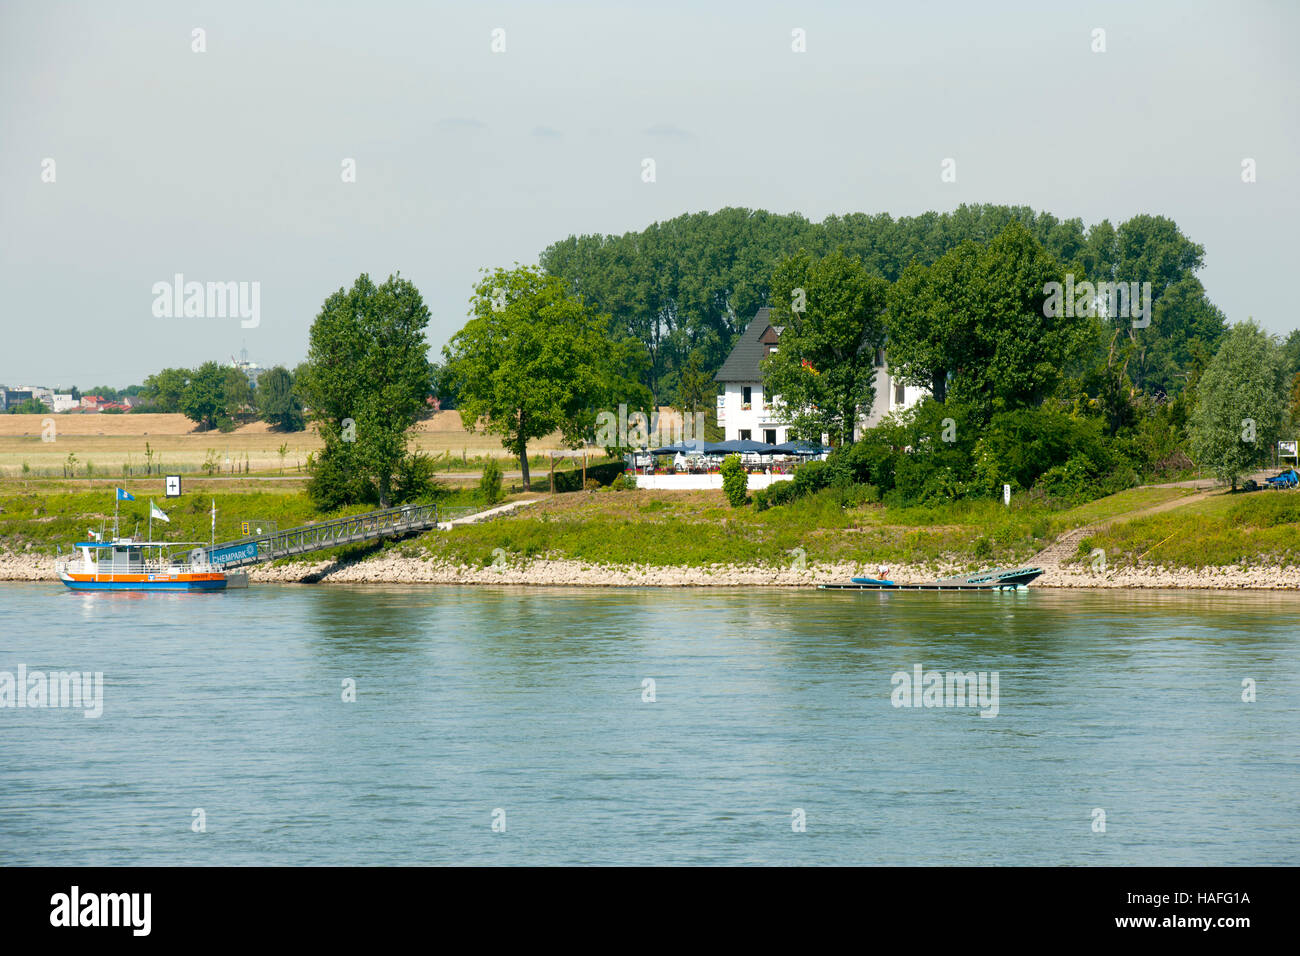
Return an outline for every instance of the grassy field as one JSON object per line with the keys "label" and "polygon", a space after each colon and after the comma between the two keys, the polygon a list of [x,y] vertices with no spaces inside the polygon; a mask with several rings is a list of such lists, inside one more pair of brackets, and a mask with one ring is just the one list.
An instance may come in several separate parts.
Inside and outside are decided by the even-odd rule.
{"label": "grassy field", "polygon": [[1000,502],[960,502],[928,507],[890,508],[876,503],[845,509],[831,490],[760,513],[751,508],[732,509],[719,492],[607,491],[551,497],[524,511],[492,522],[425,536],[418,544],[438,556],[457,563],[487,566],[499,547],[510,561],[546,556],[606,564],[648,564],[654,566],[730,564],[788,566],[794,561],[925,564],[951,561],[969,565],[1014,564],[1034,555],[1062,532],[1090,524],[1102,516],[1119,514],[1183,495],[1183,489],[1135,489],[1078,508],[1055,510],[1045,505],[1021,501],[1009,509]]}
{"label": "grassy field", "polygon": [[[314,430],[281,434],[262,422],[246,424],[229,433],[195,431],[193,422],[179,414],[63,415],[0,415],[0,476],[62,476],[71,453],[77,460],[73,466],[76,476],[118,476],[146,474],[146,442],[154,454],[151,473],[198,473],[210,458],[224,474],[246,467],[256,474],[301,474],[308,455],[322,446]],[[440,458],[440,471],[477,471],[486,457],[509,458],[498,436],[465,431],[457,411],[438,412],[411,428],[412,447]],[[545,452],[562,448],[558,433],[531,445],[530,467],[547,467]],[[53,422],[52,435],[45,423]],[[278,449],[285,446],[283,459]]]}
{"label": "grassy field", "polygon": [[[170,522],[153,522],[154,540],[174,542],[208,542],[212,533],[210,511],[215,500],[217,515],[215,534],[216,541],[237,539],[243,534],[243,522],[248,522],[251,530],[282,530],[307,523],[369,510],[373,506],[355,506],[326,514],[316,511],[299,482],[267,483],[249,479],[220,480],[197,477],[185,480],[183,497],[165,500],[157,479],[137,479],[103,483],[83,480],[41,479],[26,481],[7,480],[0,484],[0,549],[17,553],[54,554],[56,547],[87,539],[87,531],[106,527],[111,534],[114,511],[114,485],[128,490],[136,499],[119,503],[120,533],[146,536],[150,497],[169,516]],[[484,505],[475,489],[450,490],[441,502],[451,509]]]}
{"label": "grassy field", "polygon": [[[544,496],[528,509],[495,520],[381,546],[473,566],[491,565],[500,548],[510,563],[545,557],[614,565],[689,566],[729,565],[788,566],[800,560],[810,563],[1010,565],[1022,563],[1067,532],[1115,519],[1079,544],[1080,559],[1103,547],[1110,566],[1155,565],[1192,568],[1238,564],[1300,564],[1300,493],[1215,494],[1158,514],[1124,517],[1190,495],[1184,488],[1138,488],[1069,509],[1022,499],[1009,508],[994,500],[895,509],[876,503],[844,508],[831,490],[767,511],[731,508],[717,491],[680,492],[603,490]],[[173,541],[207,541],[211,500],[217,499],[217,540],[239,538],[243,522],[281,529],[333,516],[315,513],[299,480],[275,481],[187,478],[183,498],[164,501],[158,479],[109,480],[7,479],[0,483],[0,550],[52,554],[112,518],[114,483],[130,489],[138,500],[121,504],[122,532],[145,531],[149,495],[174,519],[167,525],[154,522],[155,535]],[[460,488],[443,499],[449,507],[483,506],[476,488]],[[345,552],[321,552],[316,558],[365,554],[365,548]]]}
{"label": "grassy field", "polygon": [[1112,567],[1155,566],[1194,568],[1240,565],[1300,565],[1300,491],[1261,491],[1245,494],[1217,493],[1178,509],[1119,522],[1080,541],[1077,560],[1085,560],[1096,547],[1105,550],[1107,563]]}

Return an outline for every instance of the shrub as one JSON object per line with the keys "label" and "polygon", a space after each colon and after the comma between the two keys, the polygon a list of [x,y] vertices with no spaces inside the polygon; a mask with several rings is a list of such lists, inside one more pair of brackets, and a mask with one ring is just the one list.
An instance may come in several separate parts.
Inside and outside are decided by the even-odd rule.
{"label": "shrub", "polygon": [[723,491],[727,499],[733,507],[740,507],[747,503],[748,497],[747,489],[748,483],[748,476],[741,464],[740,455],[729,455],[724,460],[720,469],[723,479]]}
{"label": "shrub", "polygon": [[494,505],[503,498],[502,489],[502,479],[503,475],[501,467],[496,458],[490,456],[484,464],[479,482],[479,489],[488,505]]}
{"label": "shrub", "polygon": [[755,507],[757,511],[762,511],[772,507],[786,504],[798,498],[798,492],[793,480],[782,480],[757,491],[754,496]]}
{"label": "shrub", "polygon": [[792,483],[796,489],[794,493],[796,497],[801,497],[830,486],[834,473],[828,461],[819,461],[815,460],[805,463],[796,469]]}
{"label": "shrub", "polygon": [[636,480],[634,476],[624,472],[614,479],[610,487],[617,491],[632,490],[636,490]]}
{"label": "shrub", "polygon": [[[595,481],[597,486],[609,484],[625,471],[626,465],[621,461],[589,465],[587,469],[588,491],[591,482]],[[555,472],[555,489],[557,493],[578,491],[583,489],[582,480],[582,470],[580,467],[570,471]]]}
{"label": "shrub", "polygon": [[436,460],[423,452],[417,451],[400,460],[394,482],[393,499],[395,503],[422,502],[433,502],[446,494],[449,490],[435,478]]}

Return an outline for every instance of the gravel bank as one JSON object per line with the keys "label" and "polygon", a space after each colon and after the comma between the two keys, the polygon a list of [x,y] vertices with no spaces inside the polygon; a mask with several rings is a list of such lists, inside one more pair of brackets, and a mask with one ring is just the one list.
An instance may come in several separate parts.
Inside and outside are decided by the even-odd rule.
{"label": "gravel bank", "polygon": [[[716,566],[702,568],[637,566],[605,567],[563,560],[485,567],[460,566],[389,553],[355,563],[307,562],[260,568],[250,571],[250,582],[309,583],[499,584],[553,586],[622,587],[626,586],[711,587],[765,586],[798,587],[845,580],[864,571],[861,565],[809,565],[806,569]],[[1300,590],[1300,567],[1236,566],[1199,569],[1148,567],[1099,573],[1085,568],[1049,567],[1033,587],[1084,589],[1107,588]],[[55,581],[52,557],[0,552],[0,581]],[[891,577],[902,583],[922,583],[963,569],[955,567],[892,566]]]}

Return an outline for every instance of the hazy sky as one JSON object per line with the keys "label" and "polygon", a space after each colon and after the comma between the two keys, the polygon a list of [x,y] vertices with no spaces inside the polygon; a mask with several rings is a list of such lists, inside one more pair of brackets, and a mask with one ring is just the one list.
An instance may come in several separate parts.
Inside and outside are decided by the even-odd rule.
{"label": "hazy sky", "polygon": [[[419,287],[433,315],[428,338],[437,349],[460,327],[479,268],[535,260],[546,244],[574,233],[621,233],[687,212],[738,205],[821,217],[857,211],[909,215],[979,202],[1022,204],[1089,223],[1147,213],[1168,215],[1207,250],[1201,281],[1233,322],[1252,316],[1276,333],[1300,326],[1287,286],[1296,274],[1300,3],[1269,3],[534,3],[0,2],[0,383],[125,386],[162,367],[228,359],[243,346],[262,365],[298,363],[322,300],[365,270],[378,280],[398,270]],[[260,325],[243,329],[238,318],[155,318],[153,285],[179,273],[192,282],[260,282]],[[957,183],[940,182],[940,163],[956,159]],[[1244,157],[1256,160],[1258,182],[1241,182]],[[656,160],[657,182],[641,181],[643,158]],[[793,29],[806,30],[806,53],[791,51]],[[343,159],[356,160],[356,182],[342,182]],[[1105,53],[1092,53],[1094,28],[1105,29]],[[205,30],[206,52],[192,52],[194,28]],[[491,51],[495,28],[504,29],[505,52]]]}

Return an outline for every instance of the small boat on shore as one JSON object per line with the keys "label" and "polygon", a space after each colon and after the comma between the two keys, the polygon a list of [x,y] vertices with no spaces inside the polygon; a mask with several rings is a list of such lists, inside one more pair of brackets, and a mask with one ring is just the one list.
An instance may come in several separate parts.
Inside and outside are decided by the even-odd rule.
{"label": "small boat on shore", "polygon": [[822,584],[818,588],[827,590],[920,591],[945,590],[1017,590],[1025,588],[1034,580],[1044,573],[1041,568],[1020,568],[1016,569],[995,569],[968,575],[945,578],[931,583],[913,584],[899,584],[887,579],[865,577],[853,578],[850,582]]}

